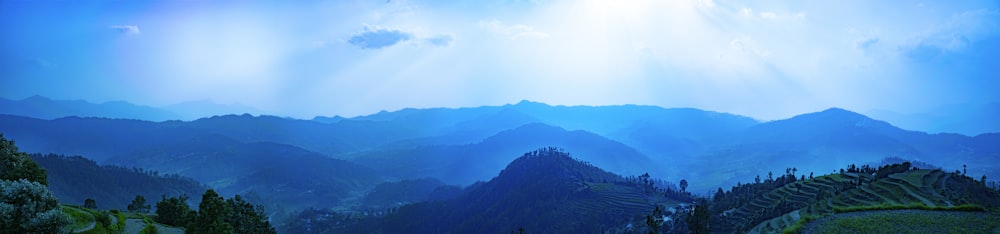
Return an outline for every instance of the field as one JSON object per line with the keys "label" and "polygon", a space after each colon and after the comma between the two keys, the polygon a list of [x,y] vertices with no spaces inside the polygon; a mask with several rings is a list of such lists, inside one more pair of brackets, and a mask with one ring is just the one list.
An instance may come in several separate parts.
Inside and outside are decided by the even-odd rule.
{"label": "field", "polygon": [[867,211],[842,213],[825,217],[809,223],[803,228],[802,233],[935,233],[1000,233],[1000,215],[994,213],[980,212],[909,210],[883,210],[881,211]]}
{"label": "field", "polygon": [[[767,193],[734,210],[733,217],[749,224],[762,217],[767,210],[774,209],[780,205],[796,208],[795,210],[757,223],[749,232],[754,233],[775,233],[784,231],[797,232],[809,221],[836,214],[859,211],[884,210],[904,210],[908,209],[946,211],[985,211],[982,207],[974,205],[959,205],[963,202],[949,197],[947,186],[953,175],[939,170],[912,170],[875,180],[869,176],[854,173],[834,174],[791,183]],[[864,182],[862,186],[850,186],[860,180]]]}

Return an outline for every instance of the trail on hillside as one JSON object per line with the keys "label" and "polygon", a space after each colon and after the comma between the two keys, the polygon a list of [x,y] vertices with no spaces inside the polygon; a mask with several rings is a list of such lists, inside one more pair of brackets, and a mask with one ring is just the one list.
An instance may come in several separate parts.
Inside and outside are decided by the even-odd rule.
{"label": "trail on hillside", "polygon": [[66,208],[72,209],[85,214],[91,217],[91,220],[89,224],[85,227],[80,229],[76,229],[71,231],[73,233],[80,233],[88,231],[92,229],[96,226],[96,218],[89,212],[73,207],[67,206],[63,206]]}

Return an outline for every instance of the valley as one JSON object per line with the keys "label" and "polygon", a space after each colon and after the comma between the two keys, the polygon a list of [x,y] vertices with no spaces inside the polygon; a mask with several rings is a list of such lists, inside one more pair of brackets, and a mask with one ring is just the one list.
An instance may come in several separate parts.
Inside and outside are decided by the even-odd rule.
{"label": "valley", "polygon": [[[209,117],[190,121],[152,121],[90,117],[66,117],[47,120],[26,116],[0,115],[0,131],[48,171],[51,191],[65,204],[82,204],[85,198],[99,200],[102,209],[122,209],[135,194],[152,199],[185,196],[190,207],[202,202],[198,195],[211,188],[224,197],[239,196],[262,207],[279,232],[295,233],[446,232],[457,233],[489,230],[559,232],[584,232],[598,230],[610,232],[684,232],[701,228],[714,232],[761,233],[825,230],[856,211],[883,210],[924,210],[954,212],[978,212],[982,218],[992,219],[998,204],[997,175],[1000,135],[993,133],[971,136],[914,132],[846,110],[836,108],[763,123],[743,116],[687,108],[672,109],[649,106],[551,106],[534,102],[467,108],[407,109],[357,117],[304,120],[271,116],[231,115]],[[949,169],[962,168],[960,175]]]}

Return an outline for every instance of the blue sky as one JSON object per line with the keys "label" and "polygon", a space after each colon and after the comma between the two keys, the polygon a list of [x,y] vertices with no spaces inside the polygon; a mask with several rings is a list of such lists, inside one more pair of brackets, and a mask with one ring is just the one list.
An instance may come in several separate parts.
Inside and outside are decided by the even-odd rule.
{"label": "blue sky", "polygon": [[776,119],[835,106],[860,111],[875,109],[915,112],[954,103],[980,103],[1000,100],[997,70],[1000,61],[1000,8],[997,1],[615,1],[583,0],[551,1],[402,1],[29,1],[0,0],[0,97],[19,99],[36,94],[58,99],[83,99],[95,102],[119,100],[155,106],[198,100],[243,104],[283,115],[307,118],[317,115],[358,115],[410,107],[458,107],[514,103],[524,99],[563,105],[649,104],[667,107],[691,107],[742,114],[762,119]]}

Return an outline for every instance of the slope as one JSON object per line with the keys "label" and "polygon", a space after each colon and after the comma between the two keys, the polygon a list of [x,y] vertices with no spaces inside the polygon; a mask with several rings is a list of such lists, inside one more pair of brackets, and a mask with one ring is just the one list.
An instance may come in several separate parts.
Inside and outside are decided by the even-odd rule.
{"label": "slope", "polygon": [[48,175],[49,187],[62,203],[77,204],[83,204],[86,198],[94,199],[102,209],[117,209],[124,210],[136,195],[141,195],[150,200],[155,200],[162,196],[179,196],[185,194],[196,199],[192,200],[197,204],[200,198],[195,195],[202,193],[207,188],[192,179],[172,174],[161,175],[156,172],[138,169],[113,166],[99,166],[95,162],[79,156],[69,157],[58,155],[48,155],[32,154],[32,159],[45,169]]}
{"label": "slope", "polygon": [[959,168],[966,163],[976,175],[986,175],[991,178],[1000,177],[1000,162],[996,156],[1000,154],[1000,148],[996,147],[1000,139],[990,134],[971,137],[953,134],[929,134],[900,129],[885,122],[872,119],[843,109],[833,108],[820,112],[800,115],[789,119],[773,121],[756,125],[733,134],[713,138],[708,150],[698,155],[690,168],[711,168],[703,171],[696,170],[690,171],[690,175],[712,175],[691,186],[692,190],[711,189],[703,184],[721,184],[726,187],[736,184],[740,178],[750,178],[791,167],[795,167],[802,172],[826,173],[838,169],[836,165],[845,165],[857,162],[873,162],[889,156],[912,160],[918,160],[948,168]]}
{"label": "slope", "polygon": [[512,162],[492,180],[474,185],[456,199],[440,202],[425,202],[402,207],[397,211],[380,218],[375,218],[344,229],[348,232],[385,232],[389,233],[412,232],[423,233],[436,232],[461,233],[506,232],[523,228],[529,232],[558,233],[593,232],[597,230],[623,231],[630,223],[636,223],[652,210],[655,204],[663,200],[662,196],[649,196],[642,187],[624,182],[620,176],[602,170],[592,165],[575,160],[567,153],[551,148],[547,148],[527,153]]}
{"label": "slope", "polygon": [[545,146],[559,147],[576,153],[577,157],[613,172],[628,175],[636,175],[648,172],[655,174],[663,170],[658,164],[628,146],[586,131],[567,131],[561,128],[538,123],[532,123],[499,133],[475,144],[451,146],[430,146],[401,150],[373,151],[355,157],[352,161],[374,168],[387,175],[402,178],[413,178],[432,177],[440,179],[446,183],[467,185],[480,180],[486,180],[493,176],[493,172],[501,170],[508,161],[515,159],[511,155]]}
{"label": "slope", "polygon": [[366,190],[383,179],[371,169],[345,161],[331,158],[292,146],[266,142],[242,143],[221,135],[206,135],[192,138],[178,144],[152,148],[112,158],[109,162],[122,165],[132,165],[168,173],[189,176],[219,190],[224,195],[255,193],[271,205],[279,205],[291,209],[296,209],[307,206],[330,207],[338,204],[343,199]]}

